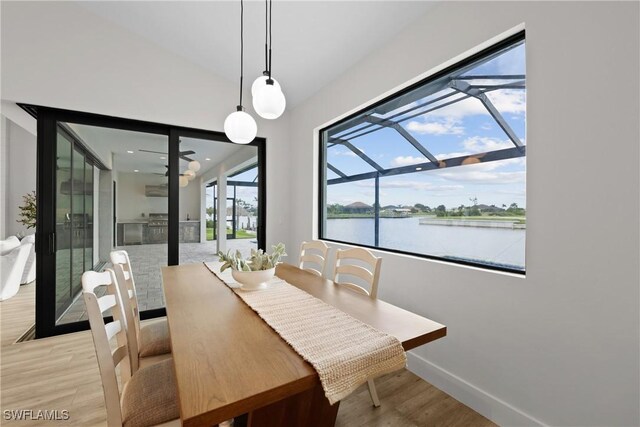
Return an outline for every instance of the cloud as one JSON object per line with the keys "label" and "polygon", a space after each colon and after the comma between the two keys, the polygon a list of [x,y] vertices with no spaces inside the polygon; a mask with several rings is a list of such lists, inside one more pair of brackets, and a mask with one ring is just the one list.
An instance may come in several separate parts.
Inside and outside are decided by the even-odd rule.
{"label": "cloud", "polygon": [[[483,115],[490,116],[484,105],[478,99],[471,97],[459,101],[447,106],[425,114],[421,116],[424,120],[436,118],[443,118],[451,120],[459,121],[468,116],[479,115]],[[510,114],[521,115],[526,112],[526,94],[524,90],[514,89],[503,89],[487,92],[486,95],[491,102],[502,115]],[[479,80],[473,83],[482,83]],[[496,84],[493,80],[491,83]]]}
{"label": "cloud", "polygon": [[[389,180],[380,180],[380,188],[405,189],[409,189],[421,191],[449,191],[458,190],[464,188],[462,185],[440,184],[434,184],[430,182],[419,181]],[[375,185],[373,181],[360,181],[355,184],[360,187],[371,187]]]}
{"label": "cloud", "polygon": [[525,182],[525,171],[509,172],[501,172],[477,170],[469,170],[469,168],[481,165],[466,166],[464,171],[457,171],[443,172],[439,173],[439,176],[450,181],[481,184],[509,184]]}
{"label": "cloud", "polygon": [[526,112],[526,94],[524,90],[510,89],[503,89],[485,93],[490,100],[501,114],[505,115],[506,113],[517,114],[522,114]]}
{"label": "cloud", "polygon": [[[339,150],[331,150],[329,153],[334,156],[356,157],[358,157],[356,153],[348,149],[343,151]],[[361,149],[359,150],[365,153],[365,150]]]}
{"label": "cloud", "polygon": [[475,136],[465,139],[462,143],[464,148],[468,150],[473,153],[478,153],[489,152],[509,148],[513,148],[514,146],[513,142],[510,139],[502,140],[495,138]]}
{"label": "cloud", "polygon": [[460,125],[458,121],[448,118],[450,119],[437,121],[432,120],[424,121],[410,121],[407,126],[407,130],[420,134],[443,135],[459,135],[464,134],[464,128]]}
{"label": "cloud", "polygon": [[428,158],[417,156],[418,157],[408,156],[399,156],[394,158],[391,162],[391,167],[396,167],[407,166],[422,163],[428,162]]}

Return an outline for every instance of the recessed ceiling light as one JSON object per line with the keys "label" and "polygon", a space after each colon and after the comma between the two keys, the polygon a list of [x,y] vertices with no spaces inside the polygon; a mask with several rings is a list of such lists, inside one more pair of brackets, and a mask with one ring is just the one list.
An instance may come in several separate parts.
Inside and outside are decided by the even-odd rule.
{"label": "recessed ceiling light", "polygon": [[136,172],[136,173],[140,171],[136,169],[136,170],[133,171]]}
{"label": "recessed ceiling light", "polygon": [[167,158],[164,156],[160,156],[161,161],[162,160],[165,160]]}
{"label": "recessed ceiling light", "polygon": [[205,158],[206,161],[210,161],[212,159],[208,158]]}
{"label": "recessed ceiling light", "polygon": [[127,153],[132,154],[134,153],[134,151],[128,150],[127,149]]}
{"label": "recessed ceiling light", "polygon": [[422,167],[416,167],[417,172],[418,171],[422,170]]}

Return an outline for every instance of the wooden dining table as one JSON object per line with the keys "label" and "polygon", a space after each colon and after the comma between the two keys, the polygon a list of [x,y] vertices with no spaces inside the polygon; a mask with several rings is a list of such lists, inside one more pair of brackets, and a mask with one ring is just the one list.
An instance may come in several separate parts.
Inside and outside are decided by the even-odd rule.
{"label": "wooden dining table", "polygon": [[[236,417],[236,425],[265,426],[334,426],[340,402],[330,405],[324,394],[316,371],[227,286],[202,263],[163,267],[162,278],[175,373],[181,421],[184,426],[210,426]],[[406,351],[446,336],[446,326],[380,300],[375,300],[335,284],[331,281],[287,264],[279,264],[275,270],[278,277],[377,329],[398,338]]]}

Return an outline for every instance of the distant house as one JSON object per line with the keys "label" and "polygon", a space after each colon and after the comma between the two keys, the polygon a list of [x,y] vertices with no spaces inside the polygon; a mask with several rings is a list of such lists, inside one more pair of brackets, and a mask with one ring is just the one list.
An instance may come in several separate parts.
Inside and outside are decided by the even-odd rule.
{"label": "distant house", "polygon": [[345,206],[344,209],[346,213],[369,213],[373,212],[373,207],[369,205],[362,202],[355,202]]}

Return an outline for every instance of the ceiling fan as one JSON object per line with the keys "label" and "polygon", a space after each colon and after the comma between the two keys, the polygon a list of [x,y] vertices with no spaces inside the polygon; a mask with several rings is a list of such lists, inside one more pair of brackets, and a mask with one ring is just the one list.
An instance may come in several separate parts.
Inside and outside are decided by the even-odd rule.
{"label": "ceiling fan", "polygon": [[[162,173],[152,173],[156,175],[168,177],[169,173],[169,167],[168,165],[164,165],[167,170],[164,174]],[[182,173],[180,173],[179,176],[186,176],[186,174]]]}
{"label": "ceiling fan", "polygon": [[[179,153],[179,157],[184,160],[190,162],[195,160],[187,156],[195,154],[195,151],[191,150],[187,150],[185,151],[180,151]],[[140,152],[143,152],[161,154],[168,155],[168,153],[164,152],[160,152],[151,150],[139,149]],[[179,143],[183,142],[180,139]]]}

